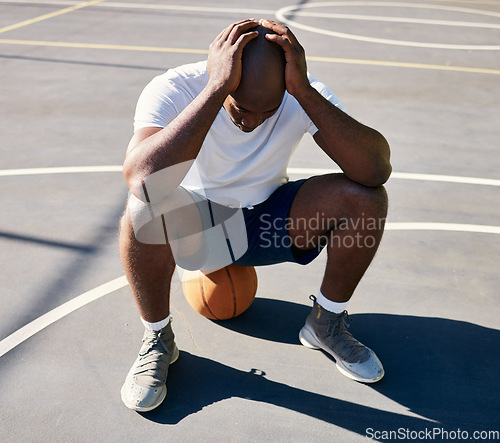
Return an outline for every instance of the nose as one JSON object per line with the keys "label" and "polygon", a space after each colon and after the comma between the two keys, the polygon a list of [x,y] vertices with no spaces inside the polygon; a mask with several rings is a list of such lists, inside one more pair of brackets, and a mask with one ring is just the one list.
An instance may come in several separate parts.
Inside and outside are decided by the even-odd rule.
{"label": "nose", "polygon": [[262,124],[263,120],[263,119],[260,115],[256,114],[249,114],[244,116],[241,120],[241,124],[245,126],[246,127],[254,129],[255,128],[261,124]]}

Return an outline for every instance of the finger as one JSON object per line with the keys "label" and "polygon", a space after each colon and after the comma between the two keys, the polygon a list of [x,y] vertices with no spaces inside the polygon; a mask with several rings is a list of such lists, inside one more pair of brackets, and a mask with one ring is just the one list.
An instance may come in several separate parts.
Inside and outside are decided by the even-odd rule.
{"label": "finger", "polygon": [[241,52],[248,42],[258,37],[259,33],[256,31],[252,31],[254,32],[249,32],[241,35],[237,40],[235,44],[235,45]]}
{"label": "finger", "polygon": [[261,19],[259,22],[262,26],[275,32],[281,35],[281,34],[285,33],[288,28],[283,24],[271,20],[265,19]]}
{"label": "finger", "polygon": [[227,28],[224,28],[217,36],[214,40],[215,41],[220,40],[218,39],[222,39],[221,38],[226,31]]}
{"label": "finger", "polygon": [[248,21],[248,19],[233,23],[227,27],[223,29],[217,37],[217,39],[223,38],[225,41],[232,30],[235,26],[245,22],[246,21]]}
{"label": "finger", "polygon": [[265,37],[268,40],[277,44],[282,47],[285,52],[291,48],[292,44],[288,38],[277,34],[266,34]]}
{"label": "finger", "polygon": [[[292,31],[284,24],[269,20],[265,19],[261,19],[259,23],[264,27],[272,31],[281,36],[284,36],[289,39],[292,44],[299,43]],[[271,35],[273,34],[267,34],[266,37]]]}
{"label": "finger", "polygon": [[235,27],[248,22],[255,21],[255,19],[247,19],[237,22],[233,23],[223,30],[219,36],[225,40],[229,39],[228,38],[228,37]]}
{"label": "finger", "polygon": [[258,22],[254,20],[249,20],[242,23],[240,23],[234,26],[231,31],[227,39],[231,44],[233,44],[238,40],[241,35],[245,33],[251,29],[256,27],[258,26]]}

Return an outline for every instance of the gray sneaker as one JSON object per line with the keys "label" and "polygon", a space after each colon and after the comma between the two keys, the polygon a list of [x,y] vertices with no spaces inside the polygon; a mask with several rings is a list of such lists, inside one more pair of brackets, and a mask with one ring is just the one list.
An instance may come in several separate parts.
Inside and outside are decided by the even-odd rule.
{"label": "gray sneaker", "polygon": [[314,303],[312,310],[299,334],[299,339],[302,345],[312,349],[321,349],[334,357],[338,370],[344,375],[359,382],[370,383],[379,381],[384,375],[384,370],[380,361],[373,351],[355,339],[347,329],[349,327],[348,320],[350,321],[347,311],[337,314],[327,311],[315,302],[315,297],[311,296]]}
{"label": "gray sneaker", "polygon": [[127,376],[124,384],[121,389],[121,399],[128,408],[141,412],[149,411],[155,408],[161,404],[165,398],[167,393],[166,382],[169,365],[175,362],[179,355],[179,351],[174,341],[174,335],[170,323],[160,331],[154,331],[146,330],[143,339],[143,343],[138,356]]}

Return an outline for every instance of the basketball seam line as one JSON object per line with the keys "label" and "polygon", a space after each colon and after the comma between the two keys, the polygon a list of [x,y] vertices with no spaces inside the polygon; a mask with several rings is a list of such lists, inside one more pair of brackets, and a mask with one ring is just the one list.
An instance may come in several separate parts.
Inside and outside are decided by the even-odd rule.
{"label": "basketball seam line", "polygon": [[228,267],[225,267],[226,272],[228,276],[231,286],[232,293],[233,299],[233,319],[236,315],[237,301],[236,296],[234,283],[231,277]]}
{"label": "basketball seam line", "polygon": [[205,306],[213,317],[217,320],[220,320],[211,310],[209,306],[205,297],[205,294],[203,284],[203,275],[202,273],[199,277],[200,286],[201,290],[202,299]]}

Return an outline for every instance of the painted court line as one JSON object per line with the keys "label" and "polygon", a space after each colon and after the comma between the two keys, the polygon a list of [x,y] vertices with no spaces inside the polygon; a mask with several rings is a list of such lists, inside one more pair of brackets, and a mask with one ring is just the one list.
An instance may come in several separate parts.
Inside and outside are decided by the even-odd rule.
{"label": "painted court line", "polygon": [[454,21],[427,19],[420,19],[400,17],[390,17],[382,16],[364,15],[350,14],[330,13],[298,12],[295,16],[318,18],[329,18],[349,20],[373,21],[420,24],[444,26],[466,27],[481,28],[500,29],[500,24],[476,22]]}
{"label": "painted court line", "polygon": [[445,223],[421,222],[388,222],[385,227],[386,230],[399,231],[403,230],[416,231],[424,230],[427,231],[441,231],[464,232],[477,233],[500,234],[500,226],[477,225],[467,224]]}
{"label": "painted court line", "polygon": [[[471,177],[440,175],[415,173],[393,172],[391,175],[391,179],[417,180],[422,181],[430,181],[469,184],[492,186],[500,186],[500,180]],[[330,169],[308,168],[288,168],[287,171],[290,174],[305,175],[316,175],[341,172],[340,169]]]}
{"label": "painted court line", "polygon": [[275,15],[278,20],[293,27],[318,34],[326,35],[339,38],[354,40],[373,43],[414,47],[456,50],[500,50],[500,45],[467,45],[453,44],[433,43],[377,38],[339,32],[328,29],[324,29],[313,26],[306,25],[291,19],[287,18],[287,14],[293,13],[295,17],[300,15],[298,9],[321,7],[319,8],[339,6],[378,6],[412,8],[429,9],[485,15],[495,17],[500,17],[500,13],[475,9],[449,6],[443,6],[428,4],[421,4],[397,2],[365,2],[352,1],[348,2],[327,2],[311,3],[287,6],[276,11]]}
{"label": "painted court line", "polygon": [[[69,42],[40,41],[32,40],[4,39],[0,39],[0,44],[6,44],[36,46],[56,47],[86,49],[151,52],[190,54],[208,54],[208,50],[204,49],[140,46],[130,45],[100,44]],[[370,60],[341,58],[312,56],[307,56],[307,60],[320,62],[346,64],[389,67],[417,69],[460,72],[481,74],[500,75],[500,70],[494,69],[454,66],[399,62]]]}
{"label": "painted court line", "polygon": [[[84,306],[128,285],[128,283],[125,276],[121,276],[84,293],[39,317],[0,341],[0,358],[2,356],[34,335],[57,321]],[[466,224],[444,223],[420,222],[388,222],[384,228],[389,231],[417,231],[421,230],[430,231],[442,231],[495,234],[500,234],[500,226],[472,225]]]}
{"label": "painted court line", "polygon": [[82,294],[63,304],[34,320],[5,338],[0,343],[0,357],[26,340],[53,323],[78,309],[100,298],[128,285],[125,276],[121,276]]}
{"label": "painted court line", "polygon": [[182,48],[160,47],[142,46],[128,45],[102,44],[67,42],[37,41],[29,40],[6,39],[0,39],[0,43],[5,44],[30,45],[35,46],[58,47],[70,48],[89,49],[114,50],[129,51],[156,52],[190,54],[208,54],[208,49],[196,49]]}
{"label": "painted court line", "polygon": [[[66,174],[79,173],[108,172],[122,172],[122,165],[104,165],[100,166],[79,166],[57,167],[13,169],[0,170],[0,177],[35,175]],[[500,186],[500,180],[473,177],[455,176],[431,174],[392,172],[391,179],[398,179],[428,181],[468,184],[490,186]],[[286,169],[288,173],[294,175],[315,175],[333,173],[338,173],[341,169],[301,168],[291,168]]]}
{"label": "painted court line", "polygon": [[[352,1],[317,2],[295,5],[290,5],[281,9],[290,8],[290,10],[323,7],[350,6],[388,7],[391,8],[407,8],[445,11],[481,15],[492,17],[500,17],[500,13],[492,11],[479,9],[468,8],[453,6],[440,5],[425,3],[395,2],[379,1]],[[298,11],[295,16],[304,11]],[[474,4],[474,2],[469,2]]]}
{"label": "painted court line", "polygon": [[498,6],[498,0],[439,0],[442,2],[457,3],[472,4],[477,5],[481,4],[482,5],[493,5]]}
{"label": "painted court line", "polygon": [[91,0],[86,2],[56,11],[51,13],[45,14],[41,16],[26,20],[18,23],[0,28],[0,33],[2,33],[17,29],[31,24],[36,23],[58,16],[80,9],[100,3],[106,0]]}
{"label": "painted court line", "polygon": [[[239,8],[216,7],[198,6],[176,5],[130,3],[118,2],[110,2],[106,1],[95,6],[106,8],[137,9],[164,11],[200,12],[236,14],[259,14],[274,15],[275,11],[274,9],[261,9]],[[33,0],[29,1],[19,0],[0,0],[0,3],[40,4],[59,5],[69,4],[74,5],[78,5],[82,3],[78,1],[50,0]]]}
{"label": "painted court line", "polygon": [[[176,5],[148,4],[116,2],[106,2],[98,4],[99,7],[108,8],[139,9],[164,10],[170,10],[190,12],[208,12],[233,14],[238,13],[247,13],[251,14],[255,13],[270,14],[274,14],[276,10],[262,9],[235,8],[196,6]],[[73,0],[0,0],[0,3],[23,4],[66,5],[77,5],[82,3],[81,1]],[[473,0],[439,0],[443,2],[461,3],[479,5],[492,5],[496,6],[499,4],[495,1]],[[442,10],[451,10],[463,12],[473,12],[477,13],[476,9],[449,7],[444,8],[436,5],[430,5]],[[355,5],[355,2],[336,2],[336,5]],[[310,16],[307,12],[298,11],[294,15],[301,16]],[[393,6],[398,6],[405,3],[397,3],[392,2]],[[485,11],[485,15],[491,15],[491,11]],[[418,5],[410,4],[413,7],[422,7]],[[365,1],[362,5],[369,6]],[[384,2],[389,6],[388,2]]]}
{"label": "painted court line", "polygon": [[392,178],[414,180],[431,181],[444,182],[455,183],[472,184],[479,185],[496,186],[500,186],[500,180],[492,179],[479,178],[458,176],[436,175],[430,174],[406,173],[398,172],[394,172],[391,176]]}
{"label": "painted court line", "polygon": [[14,169],[0,170],[0,177],[5,176],[39,175],[54,174],[79,173],[106,172],[122,172],[123,168],[119,165],[111,165],[107,166],[86,166],[64,167],[31,168],[19,169]]}
{"label": "painted court line", "polygon": [[344,64],[365,65],[402,68],[419,69],[427,70],[448,71],[484,74],[500,75],[500,70],[483,68],[466,67],[443,65],[435,65],[416,63],[369,60],[355,59],[348,59],[327,57],[311,56],[307,56],[307,61],[313,61]]}
{"label": "painted court line", "polygon": [[149,4],[131,3],[111,2],[107,2],[99,6],[111,8],[147,9],[158,10],[167,10],[189,12],[199,12],[222,13],[237,14],[235,13],[246,14],[265,14],[274,15],[275,10],[260,9],[238,8],[216,7],[197,6],[175,5]]}

